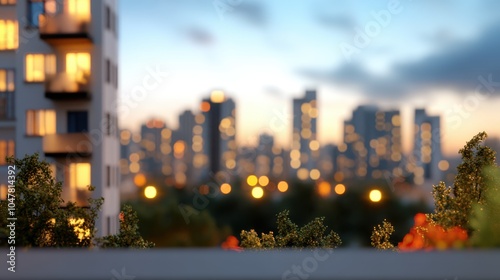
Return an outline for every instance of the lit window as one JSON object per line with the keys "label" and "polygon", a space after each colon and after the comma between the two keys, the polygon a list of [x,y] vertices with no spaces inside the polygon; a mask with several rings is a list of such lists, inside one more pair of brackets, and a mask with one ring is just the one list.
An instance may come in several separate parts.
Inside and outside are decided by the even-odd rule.
{"label": "lit window", "polygon": [[16,4],[16,0],[0,0],[0,5],[14,5]]}
{"label": "lit window", "polygon": [[14,50],[18,48],[18,23],[17,21],[7,20],[0,20],[0,50]]}
{"label": "lit window", "polygon": [[32,136],[41,136],[49,134],[56,134],[56,114],[54,110],[28,110],[26,113],[26,134]]}
{"label": "lit window", "polygon": [[90,163],[71,163],[69,166],[69,185],[70,189],[85,190],[87,190],[89,185],[91,184],[91,167]]}
{"label": "lit window", "polygon": [[0,140],[0,165],[5,165],[6,163],[6,157],[14,156],[15,146],[15,142],[12,140]]}
{"label": "lit window", "polygon": [[26,54],[26,76],[25,78],[27,82],[41,82],[45,81],[47,75],[54,75],[56,71],[56,59],[55,55],[49,54]]}
{"label": "lit window", "polygon": [[66,5],[67,3],[67,11],[69,15],[73,18],[75,18],[81,21],[88,22],[90,21],[91,12],[90,9],[91,9],[90,5],[90,0],[67,0]]}
{"label": "lit window", "polygon": [[0,69],[0,92],[13,92],[15,89],[14,75],[14,71],[12,70]]}
{"label": "lit window", "polygon": [[85,84],[87,83],[90,75],[91,67],[91,57],[89,53],[66,53],[66,72],[72,81]]}
{"label": "lit window", "polygon": [[7,185],[3,184],[1,184],[0,187],[0,201],[5,200],[7,200],[7,196],[8,190]]}

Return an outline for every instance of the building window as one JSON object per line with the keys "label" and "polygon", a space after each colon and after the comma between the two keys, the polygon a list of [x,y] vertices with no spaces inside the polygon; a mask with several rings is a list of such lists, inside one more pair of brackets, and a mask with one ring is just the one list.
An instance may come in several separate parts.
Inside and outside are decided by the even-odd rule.
{"label": "building window", "polygon": [[111,82],[111,63],[109,59],[106,59],[106,67],[105,65],[106,69],[105,71],[106,75],[106,82],[109,83]]}
{"label": "building window", "polygon": [[16,4],[16,0],[0,0],[0,5],[14,5]]}
{"label": "building window", "polygon": [[113,123],[111,116],[111,114],[110,113],[106,113],[106,120],[105,127],[106,135],[111,135],[112,125],[112,121]]}
{"label": "building window", "polygon": [[117,90],[118,87],[118,68],[116,64],[114,67],[114,85]]}
{"label": "building window", "polygon": [[28,110],[26,113],[26,134],[29,136],[41,136],[51,134],[56,134],[56,114],[54,110]]}
{"label": "building window", "polygon": [[45,81],[47,75],[54,75],[56,72],[56,59],[55,55],[51,54],[26,54],[26,60],[25,64],[26,68],[25,79],[28,82],[41,82]]}
{"label": "building window", "polygon": [[69,166],[69,185],[70,189],[83,190],[88,190],[88,187],[91,183],[91,167],[90,163],[71,163]]}
{"label": "building window", "polygon": [[17,21],[7,20],[0,20],[0,50],[14,50],[18,48],[18,23]]}
{"label": "building window", "polygon": [[111,168],[108,164],[106,167],[106,186],[109,187],[111,186]]}
{"label": "building window", "polygon": [[2,201],[3,199],[3,201],[7,200],[7,197],[8,189],[7,185],[3,184],[1,184],[0,187],[0,201]]}
{"label": "building window", "polygon": [[105,17],[106,29],[111,30],[111,10],[109,6],[106,6],[105,11]]}
{"label": "building window", "polygon": [[0,69],[0,92],[13,92],[15,89],[15,87],[14,70],[12,70]]}
{"label": "building window", "polygon": [[0,165],[6,165],[6,158],[9,157],[14,156],[15,150],[15,142],[12,140],[0,140]]}
{"label": "building window", "polygon": [[66,53],[66,72],[71,80],[78,83],[88,84],[91,71],[91,58],[90,53]]}
{"label": "building window", "polygon": [[78,133],[87,132],[88,130],[88,112],[86,111],[69,111],[67,114],[67,132],[70,133]]}

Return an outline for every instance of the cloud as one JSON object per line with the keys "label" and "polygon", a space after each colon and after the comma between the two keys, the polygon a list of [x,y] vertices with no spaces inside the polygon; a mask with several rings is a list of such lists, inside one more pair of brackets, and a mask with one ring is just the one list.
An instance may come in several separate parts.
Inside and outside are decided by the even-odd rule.
{"label": "cloud", "polygon": [[[367,96],[385,98],[400,98],[419,90],[431,88],[450,88],[460,92],[464,92],[476,89],[480,82],[479,77],[492,80],[500,83],[500,35],[500,22],[484,30],[482,34],[472,41],[453,44],[447,44],[445,48],[418,61],[413,62],[396,64],[392,67],[389,75],[379,76],[367,71],[361,64],[353,63],[343,64],[339,68],[327,71],[306,69],[299,70],[300,74],[318,81],[357,87]],[[496,86],[496,93],[500,93],[500,86]]]}
{"label": "cloud", "polygon": [[320,14],[316,16],[316,18],[317,22],[325,27],[338,29],[342,31],[349,32],[353,32],[353,31],[356,26],[356,21],[351,17],[346,15],[340,14],[332,15]]}

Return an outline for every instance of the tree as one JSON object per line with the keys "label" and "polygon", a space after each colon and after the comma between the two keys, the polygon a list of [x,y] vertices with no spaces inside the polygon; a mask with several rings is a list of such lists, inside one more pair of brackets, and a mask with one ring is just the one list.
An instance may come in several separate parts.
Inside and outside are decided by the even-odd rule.
{"label": "tree", "polygon": [[[49,165],[46,161],[40,161],[38,154],[28,155],[22,159],[7,158],[8,164],[15,166],[17,172],[14,185],[15,189],[14,197],[15,207],[13,214],[17,219],[15,224],[17,233],[23,233],[16,235],[15,244],[8,244],[23,247],[91,247],[96,243],[95,235],[96,231],[95,222],[104,200],[103,198],[94,199],[90,198],[88,207],[79,207],[73,202],[65,202],[62,198],[62,182],[56,182]],[[135,214],[131,208],[126,208],[124,213],[128,217],[125,223],[121,222],[120,237],[124,236],[119,244],[124,246],[131,244],[138,248],[142,244],[150,246],[146,241],[140,244],[140,238],[133,234],[137,227],[137,220]],[[7,217],[12,217],[9,212],[8,201],[0,201],[0,236],[7,236]],[[0,245],[6,245],[6,241],[0,238]],[[95,187],[89,186],[89,191],[93,191]]]}
{"label": "tree", "polygon": [[[7,158],[8,164],[15,166],[17,172],[15,182],[15,202],[16,232],[23,233],[16,236],[16,246],[29,247],[90,247],[95,234],[95,221],[104,199],[89,199],[89,208],[76,207],[76,203],[70,202],[65,203],[61,197],[62,189],[62,182],[56,182],[52,175],[49,164],[45,161],[40,161],[38,153],[21,159]],[[4,229],[7,219],[8,201],[0,201],[0,228]],[[93,187],[89,186],[89,190],[93,191]]]}
{"label": "tree", "polygon": [[457,175],[455,178],[453,187],[448,187],[442,182],[433,188],[433,195],[435,202],[435,211],[428,216],[439,225],[448,228],[457,226],[468,230],[470,234],[471,230],[469,223],[469,219],[473,211],[472,206],[476,203],[483,205],[485,202],[485,192],[487,188],[488,173],[483,173],[487,167],[496,166],[495,161],[495,152],[488,147],[482,144],[487,137],[486,132],[481,132],[472,138],[459,152],[462,157],[462,162],[457,168]]}

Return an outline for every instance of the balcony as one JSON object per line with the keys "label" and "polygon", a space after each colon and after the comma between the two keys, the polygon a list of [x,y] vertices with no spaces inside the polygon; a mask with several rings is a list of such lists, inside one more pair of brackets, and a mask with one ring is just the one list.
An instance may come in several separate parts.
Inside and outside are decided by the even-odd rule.
{"label": "balcony", "polygon": [[90,93],[89,89],[88,78],[80,79],[82,81],[75,81],[74,79],[70,79],[68,73],[57,73],[56,75],[47,78],[45,85],[45,97],[49,99],[56,100],[90,100]]}
{"label": "balcony", "polygon": [[40,21],[39,28],[40,38],[46,41],[50,44],[63,44],[67,43],[76,44],[85,44],[92,43],[92,39],[89,30],[90,22],[85,20],[80,19],[76,16],[63,13],[61,14],[52,15],[44,14],[40,15]]}
{"label": "balcony", "polygon": [[15,119],[15,99],[14,92],[0,92],[0,121],[11,121]]}
{"label": "balcony", "polygon": [[92,154],[92,143],[87,133],[71,133],[67,134],[59,134],[45,135],[43,138],[43,151],[45,156],[54,157],[65,157],[69,156],[82,157],[90,157]]}

